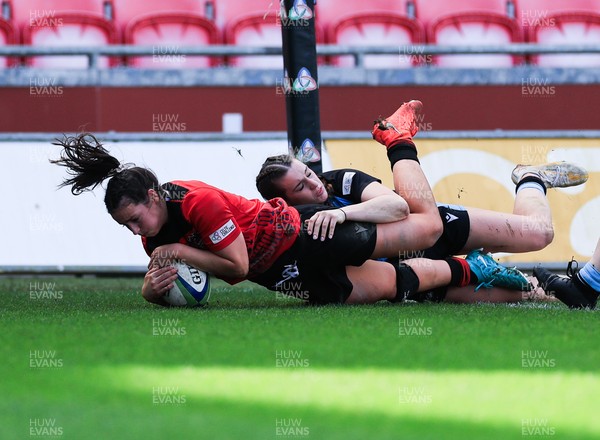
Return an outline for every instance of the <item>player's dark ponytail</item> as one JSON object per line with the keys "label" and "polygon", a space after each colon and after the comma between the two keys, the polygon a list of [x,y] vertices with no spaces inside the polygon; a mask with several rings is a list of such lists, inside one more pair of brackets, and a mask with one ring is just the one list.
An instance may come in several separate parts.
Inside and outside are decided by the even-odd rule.
{"label": "player's dark ponytail", "polygon": [[259,173],[256,178],[256,185],[257,189],[264,199],[268,200],[277,197],[282,197],[282,190],[275,184],[275,180],[279,179],[285,175],[291,167],[293,158],[290,154],[285,155],[281,155],[268,157],[262,165]]}
{"label": "player's dark ponytail", "polygon": [[125,203],[147,204],[148,200],[148,190],[153,189],[162,195],[162,190],[154,173],[149,169],[127,165],[123,165],[107,151],[96,137],[88,133],[84,133],[76,136],[65,136],[62,140],[58,140],[52,144],[62,146],[61,158],[50,162],[67,168],[71,177],[64,180],[58,187],[71,186],[71,191],[75,196],[87,191],[92,190],[106,179],[110,179],[107,185],[104,201],[109,214]]}
{"label": "player's dark ponytail", "polygon": [[71,186],[71,192],[75,195],[79,195],[85,191],[92,190],[106,179],[115,175],[121,167],[120,162],[110,154],[92,134],[86,133],[76,136],[65,136],[62,140],[58,140],[52,144],[57,145],[62,147],[61,158],[57,160],[51,160],[50,162],[68,168],[67,173],[73,177],[64,180],[58,187]]}

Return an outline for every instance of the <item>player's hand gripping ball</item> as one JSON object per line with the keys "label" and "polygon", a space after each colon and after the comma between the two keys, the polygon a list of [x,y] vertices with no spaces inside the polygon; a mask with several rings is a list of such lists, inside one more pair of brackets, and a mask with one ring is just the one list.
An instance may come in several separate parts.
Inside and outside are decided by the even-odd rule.
{"label": "player's hand gripping ball", "polygon": [[204,306],[208,303],[211,291],[210,275],[206,272],[200,270],[181,261],[176,261],[171,264],[178,270],[178,276],[172,288],[165,294],[164,298],[166,302],[173,306],[189,307]]}

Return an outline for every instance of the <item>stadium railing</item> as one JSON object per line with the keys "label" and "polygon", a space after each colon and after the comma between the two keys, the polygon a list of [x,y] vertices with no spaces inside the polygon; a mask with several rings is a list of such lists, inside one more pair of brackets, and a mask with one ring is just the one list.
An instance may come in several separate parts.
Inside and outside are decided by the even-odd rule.
{"label": "stadium railing", "polygon": [[[419,55],[510,54],[515,55],[600,53],[600,46],[575,44],[565,45],[544,45],[529,43],[516,43],[505,45],[457,46],[423,45],[410,45],[397,47],[379,46],[317,45],[317,54],[326,56],[349,55],[354,57],[356,67],[364,67],[364,56],[369,55],[395,55],[402,56]],[[110,46],[68,47],[15,46],[0,46],[0,56],[20,57],[68,55],[86,55],[89,59],[89,68],[94,69],[98,68],[98,61],[101,56],[156,56],[157,46],[114,45]],[[199,55],[216,57],[231,56],[249,56],[278,55],[282,54],[282,47],[251,47],[220,45],[198,47],[178,46],[173,47],[177,55]]]}
{"label": "stadium railing", "polygon": [[[503,68],[448,68],[432,65],[421,65],[408,68],[387,69],[364,68],[364,57],[371,54],[394,54],[399,57],[413,56],[424,57],[446,54],[509,54],[525,56],[539,54],[573,54],[600,53],[600,46],[578,44],[558,46],[523,43],[497,46],[456,46],[414,45],[393,47],[367,46],[317,45],[318,54],[324,56],[349,55],[354,57],[356,66],[348,68],[320,64],[318,73],[320,85],[441,85],[467,85],[520,84],[524,76],[540,74],[554,84],[600,84],[600,69],[593,67],[543,67],[527,64]],[[127,45],[92,47],[54,47],[12,46],[0,46],[0,57],[17,58],[59,55],[88,56],[88,69],[37,69],[25,66],[0,69],[0,87],[29,87],[32,74],[51,75],[56,85],[71,86],[134,87],[139,86],[175,87],[212,86],[271,86],[281,80],[283,68],[279,69],[244,68],[228,66],[205,68],[156,69],[121,66],[109,68],[99,68],[99,61],[102,57],[153,56],[157,50],[155,46],[144,47]],[[174,56],[201,55],[212,57],[245,57],[281,54],[282,49],[274,47],[220,46],[191,47],[174,46]]]}

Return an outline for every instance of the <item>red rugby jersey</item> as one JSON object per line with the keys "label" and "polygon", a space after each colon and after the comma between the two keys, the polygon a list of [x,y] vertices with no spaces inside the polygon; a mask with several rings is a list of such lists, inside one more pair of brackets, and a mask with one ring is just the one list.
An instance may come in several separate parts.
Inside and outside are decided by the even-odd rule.
{"label": "red rugby jersey", "polygon": [[[168,194],[166,198],[169,217],[167,222],[155,237],[142,237],[146,252],[150,255],[155,248],[163,244],[180,242],[201,249],[212,251],[219,251],[231,244],[242,233],[248,250],[250,268],[248,278],[266,271],[281,254],[290,248],[297,238],[301,222],[298,210],[288,206],[283,199],[278,198],[265,202],[255,199],[250,200],[199,181],[175,181],[162,185]],[[242,281],[225,279],[231,283]]]}

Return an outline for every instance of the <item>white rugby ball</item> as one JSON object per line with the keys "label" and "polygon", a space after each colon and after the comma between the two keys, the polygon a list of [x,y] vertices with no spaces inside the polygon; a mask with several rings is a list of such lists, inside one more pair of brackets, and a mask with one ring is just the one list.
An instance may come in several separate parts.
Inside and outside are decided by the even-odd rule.
{"label": "white rugby ball", "polygon": [[190,307],[199,306],[203,306],[207,304],[211,293],[211,288],[210,277],[208,273],[200,270],[181,261],[177,261],[172,264],[178,271],[178,276],[172,288],[165,294],[164,298],[166,302],[173,306],[185,306]]}

